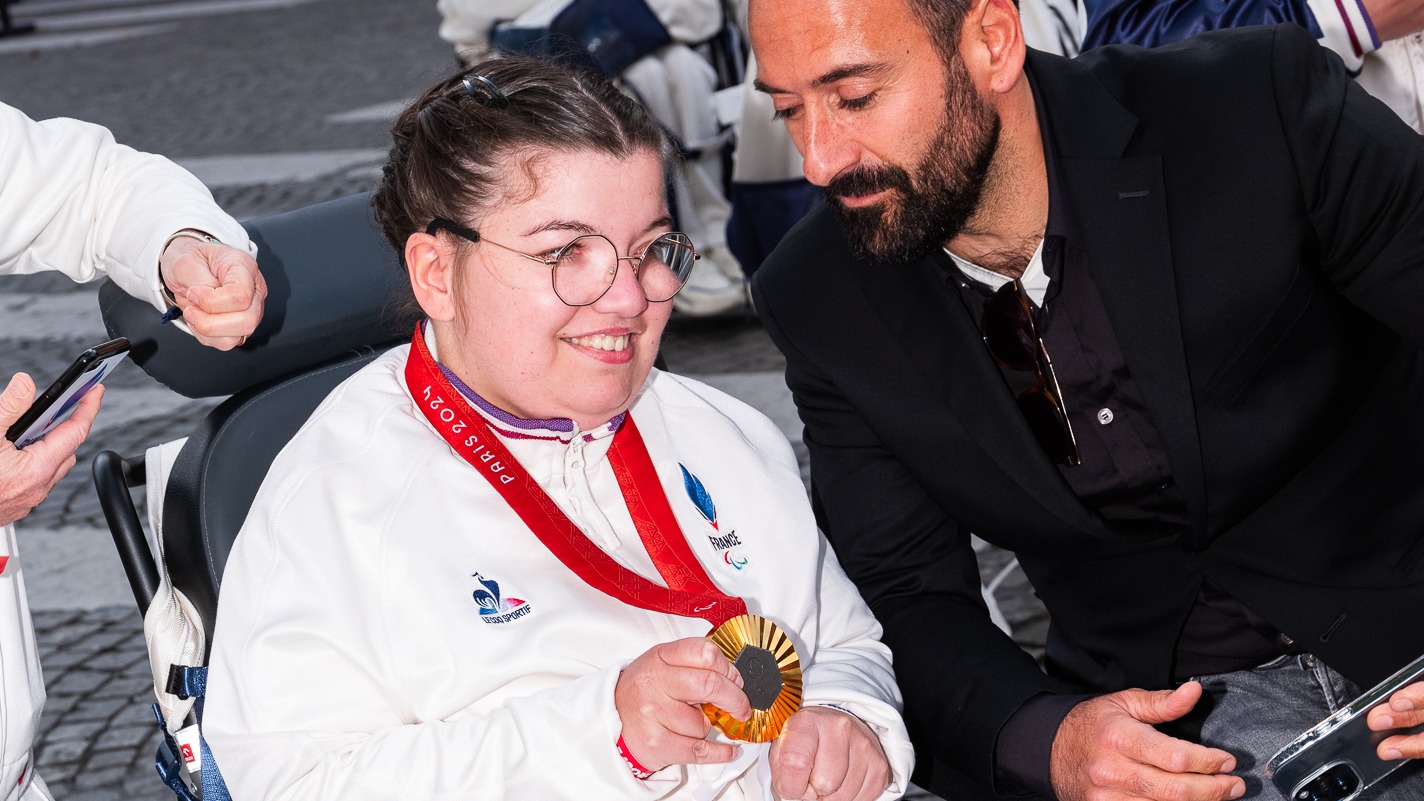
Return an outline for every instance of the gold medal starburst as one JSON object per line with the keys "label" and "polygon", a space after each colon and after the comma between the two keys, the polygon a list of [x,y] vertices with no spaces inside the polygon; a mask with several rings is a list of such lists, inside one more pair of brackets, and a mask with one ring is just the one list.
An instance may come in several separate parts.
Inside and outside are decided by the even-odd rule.
{"label": "gold medal starburst", "polygon": [[752,704],[752,715],[747,721],[738,720],[712,704],[703,704],[703,711],[716,728],[732,739],[748,742],[767,742],[776,738],[787,720],[800,708],[802,697],[802,672],[799,658],[790,637],[775,624],[761,616],[748,614],[729,619],[707,635],[737,667],[743,678],[744,690]]}

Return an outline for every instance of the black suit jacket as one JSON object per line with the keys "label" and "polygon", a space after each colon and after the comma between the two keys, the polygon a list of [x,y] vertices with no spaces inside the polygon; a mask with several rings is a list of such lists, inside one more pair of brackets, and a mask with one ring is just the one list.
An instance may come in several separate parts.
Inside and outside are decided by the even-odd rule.
{"label": "black suit jacket", "polygon": [[[854,258],[827,208],[813,214],[785,238],[753,281],[757,311],[788,362],[787,378],[805,425],[815,501],[840,560],[884,625],[921,758],[932,756],[990,783],[995,739],[1006,718],[1035,693],[1169,686],[1175,639],[1206,577],[1353,680],[1370,685],[1424,651],[1424,214],[1424,141],[1352,82],[1339,62],[1294,26],[1220,31],[1159,50],[1109,47],[1070,61],[1030,51],[1036,91],[1053,132],[1065,198],[1112,325],[1191,513],[1188,535],[1155,536],[1115,529],[1079,501],[1033,439],[954,287],[928,258],[902,265],[874,265]],[[990,623],[981,601],[970,531],[1014,552],[1052,615],[1048,678]]]}

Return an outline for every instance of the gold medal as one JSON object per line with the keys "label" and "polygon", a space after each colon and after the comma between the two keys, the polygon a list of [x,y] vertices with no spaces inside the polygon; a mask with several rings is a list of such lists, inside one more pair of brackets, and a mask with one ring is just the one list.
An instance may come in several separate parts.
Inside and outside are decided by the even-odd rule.
{"label": "gold medal", "polygon": [[743,690],[751,703],[752,714],[749,720],[739,721],[712,704],[703,704],[703,711],[716,728],[732,739],[748,742],[767,742],[776,739],[788,718],[800,708],[802,697],[802,673],[799,658],[789,637],[775,624],[761,616],[748,614],[729,619],[707,635],[736,667],[743,680]]}

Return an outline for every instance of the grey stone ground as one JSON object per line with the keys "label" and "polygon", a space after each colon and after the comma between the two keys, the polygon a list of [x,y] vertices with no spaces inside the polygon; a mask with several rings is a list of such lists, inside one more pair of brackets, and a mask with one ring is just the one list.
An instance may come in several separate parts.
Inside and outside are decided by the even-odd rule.
{"label": "grey stone ground", "polygon": [[[11,8],[18,20],[38,21],[41,30],[23,40],[0,40],[0,99],[38,118],[72,116],[107,125],[122,142],[193,164],[212,157],[385,149],[387,120],[360,110],[405,99],[455,65],[450,50],[434,35],[438,22],[433,0],[25,0]],[[38,751],[39,769],[59,799],[91,801],[169,798],[152,769],[152,755],[159,736],[147,709],[152,697],[139,617],[118,570],[88,475],[88,460],[101,448],[135,456],[151,445],[182,436],[219,401],[181,399],[128,365],[112,377],[104,412],[74,471],[21,527],[35,620],[49,693]],[[45,381],[85,347],[103,338],[92,287],[78,288],[53,275],[0,278],[0,379],[22,369]],[[779,375],[783,362],[751,315],[712,321],[675,319],[664,341],[664,353],[675,370],[701,376],[757,405],[783,425],[805,463],[805,451]],[[377,161],[300,179],[209,181],[218,200],[240,219],[275,213],[369,189]],[[1021,645],[1040,652],[1047,620],[1019,571],[1011,571],[997,595]],[[980,566],[987,582],[1011,556],[984,548]],[[164,13],[205,4],[231,12],[162,19]],[[353,123],[333,116],[355,111]]]}

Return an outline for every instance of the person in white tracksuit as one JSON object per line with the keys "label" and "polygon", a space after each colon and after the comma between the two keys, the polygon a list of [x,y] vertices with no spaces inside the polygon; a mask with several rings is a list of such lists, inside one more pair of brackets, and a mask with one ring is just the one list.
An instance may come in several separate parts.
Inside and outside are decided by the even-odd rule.
{"label": "person in white tracksuit", "polygon": [[[155,304],[155,315],[175,304],[184,311],[180,324],[204,343],[224,350],[238,345],[260,321],[265,288],[244,229],[220,209],[198,179],[168,160],[117,144],[105,128],[67,118],[37,122],[11,107],[0,103],[0,274],[23,274],[54,270],[82,283],[107,274],[128,293]],[[98,412],[102,390],[89,393],[69,420],[21,451],[0,436],[0,801],[48,799],[49,793],[34,771],[32,748],[45,696],[13,524],[31,511],[74,464],[74,454]],[[0,397],[0,432],[8,428],[28,407],[37,393],[33,378],[21,372],[12,377]]]}
{"label": "person in white tracksuit", "polygon": [[[889,659],[876,622],[817,531],[792,450],[778,428],[756,410],[703,384],[651,368],[671,305],[695,258],[688,239],[673,232],[662,187],[675,154],[648,113],[598,76],[522,59],[501,59],[476,65],[429,90],[397,119],[393,152],[373,204],[387,236],[401,253],[425,319],[410,345],[389,351],[334,390],[275,460],[225,565],[207,686],[204,733],[233,797],[245,799],[719,799],[822,798],[852,801],[899,798],[914,762]],[[794,644],[804,673],[803,702],[771,745],[732,742],[709,729],[704,702],[745,720],[757,688],[705,637],[715,616],[741,605],[780,626]]]}

